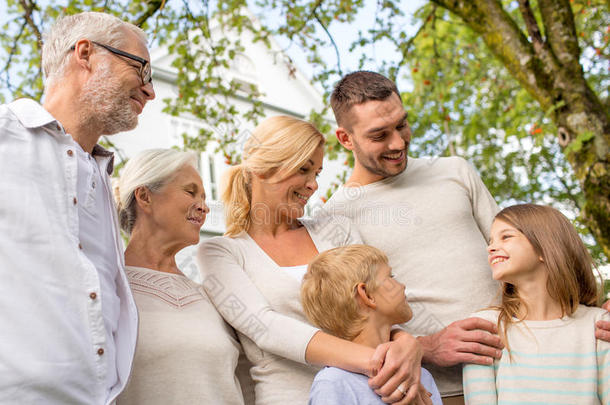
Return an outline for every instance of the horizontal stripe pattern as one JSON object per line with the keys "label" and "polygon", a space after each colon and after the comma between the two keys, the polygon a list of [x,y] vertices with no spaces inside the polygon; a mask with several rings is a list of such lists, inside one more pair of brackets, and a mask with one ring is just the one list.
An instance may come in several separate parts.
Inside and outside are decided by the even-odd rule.
{"label": "horizontal stripe pattern", "polygon": [[[470,405],[518,405],[538,404],[610,405],[610,344],[594,339],[594,317],[586,315],[598,315],[600,311],[588,313],[589,308],[580,306],[574,319],[567,317],[561,320],[553,320],[551,326],[539,327],[543,322],[513,324],[508,330],[508,340],[512,351],[503,350],[501,359],[488,366],[476,365],[465,365],[464,370],[464,391],[466,403]],[[483,318],[495,322],[493,318]]]}

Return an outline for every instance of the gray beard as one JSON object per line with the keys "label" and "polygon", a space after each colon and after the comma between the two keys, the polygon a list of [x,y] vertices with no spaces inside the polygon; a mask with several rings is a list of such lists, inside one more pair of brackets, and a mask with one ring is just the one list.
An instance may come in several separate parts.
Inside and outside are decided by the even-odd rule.
{"label": "gray beard", "polygon": [[110,135],[133,129],[137,126],[138,120],[138,114],[133,111],[130,99],[130,94],[123,89],[120,82],[111,72],[108,65],[102,65],[98,71],[83,87],[78,101],[82,111],[80,115],[79,120],[84,128],[94,131],[100,135]]}

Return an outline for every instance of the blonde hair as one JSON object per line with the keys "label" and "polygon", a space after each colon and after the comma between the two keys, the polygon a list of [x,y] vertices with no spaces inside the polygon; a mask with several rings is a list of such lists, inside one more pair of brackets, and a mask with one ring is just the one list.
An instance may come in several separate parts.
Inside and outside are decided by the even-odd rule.
{"label": "blonde hair", "polygon": [[196,169],[198,160],[195,153],[180,151],[173,149],[150,149],[139,153],[128,161],[123,170],[119,179],[115,182],[114,193],[120,226],[127,234],[131,234],[137,218],[136,212],[135,193],[136,189],[143,186],[147,188],[152,192],[156,192],[172,180],[177,171],[186,165],[190,165]]}
{"label": "blonde hair", "polygon": [[[591,256],[573,226],[566,217],[557,210],[547,206],[531,204],[519,204],[504,209],[497,214],[495,219],[502,221],[514,227],[527,238],[537,255],[541,257],[547,270],[548,276],[546,288],[550,296],[560,304],[563,315],[572,315],[577,308],[579,304],[593,306],[597,304],[598,291],[593,270]],[[520,299],[517,287],[511,283],[502,282],[501,289],[501,304],[497,308],[500,312],[498,319],[498,328],[508,349],[507,334],[506,329],[514,322],[513,318],[524,319],[528,309]],[[519,318],[520,313],[525,314]]]}
{"label": "blonde hair", "polygon": [[42,66],[45,78],[45,86],[47,90],[64,75],[64,69],[72,54],[69,50],[78,40],[87,39],[115,47],[125,46],[127,41],[126,34],[132,31],[145,45],[147,41],[146,35],[142,29],[130,23],[123,21],[112,15],[99,12],[84,12],[66,16],[58,18],[50,30],[44,34],[42,52]]}
{"label": "blonde hair", "polygon": [[224,190],[221,197],[225,207],[226,236],[235,236],[244,231],[248,231],[251,224],[250,214],[251,210],[251,191],[250,184],[252,173],[267,178],[277,175],[278,182],[295,173],[300,167],[304,165],[318,147],[324,144],[324,137],[311,123],[288,116],[275,116],[267,119],[257,126],[245,144],[241,164],[231,167],[226,174]]}
{"label": "blonde hair", "polygon": [[348,340],[353,340],[363,329],[368,317],[361,312],[356,295],[356,287],[360,282],[365,284],[367,292],[374,293],[378,287],[376,279],[378,268],[381,264],[388,264],[387,256],[379,249],[366,245],[349,245],[326,251],[317,256],[309,265],[301,287],[301,300],[304,311],[308,319],[315,325],[327,332],[338,337]]}

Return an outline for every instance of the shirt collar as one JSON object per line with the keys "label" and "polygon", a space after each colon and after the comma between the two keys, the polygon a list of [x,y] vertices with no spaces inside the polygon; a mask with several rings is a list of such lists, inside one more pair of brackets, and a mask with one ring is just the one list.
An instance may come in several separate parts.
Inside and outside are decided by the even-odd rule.
{"label": "shirt collar", "polygon": [[102,161],[107,160],[108,162],[106,168],[107,173],[112,176],[114,164],[114,153],[104,148],[98,144],[96,144],[93,149],[91,155],[95,157],[100,157]]}
{"label": "shirt collar", "polygon": [[[56,123],[58,130],[61,130],[61,125],[47,110],[34,100],[24,98],[16,100],[9,104],[8,107],[15,115],[22,125],[26,128],[36,128],[45,126],[51,123]],[[102,161],[107,161],[106,171],[112,176],[114,165],[114,153],[105,149],[101,145],[96,144],[93,149],[91,155],[100,157]]]}
{"label": "shirt collar", "polygon": [[24,98],[16,100],[9,104],[8,107],[15,115],[22,125],[26,128],[34,128],[41,127],[53,122],[59,123],[52,115],[37,102],[33,100]]}

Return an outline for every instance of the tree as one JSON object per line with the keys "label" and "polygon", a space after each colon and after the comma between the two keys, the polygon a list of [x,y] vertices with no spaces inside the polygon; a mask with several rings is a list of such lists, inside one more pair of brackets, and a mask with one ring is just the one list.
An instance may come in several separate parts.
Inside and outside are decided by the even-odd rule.
{"label": "tree", "polygon": [[[412,143],[413,154],[462,155],[475,164],[493,195],[501,202],[528,201],[548,203],[575,213],[576,221],[596,258],[604,262],[610,255],[609,95],[608,4],[601,0],[428,0],[413,16],[417,31],[412,35],[400,0],[378,0],[372,26],[354,38],[349,50],[361,54],[359,66],[349,66],[350,70],[365,67],[382,72],[413,88],[402,95],[417,137]],[[214,3],[171,0],[123,1],[70,0],[62,6],[37,3],[33,0],[7,0],[7,19],[0,40],[6,52],[0,80],[13,96],[27,95],[39,99],[41,91],[39,34],[61,13],[71,13],[85,9],[111,12],[139,24],[178,56],[173,64],[178,70],[179,99],[167,101],[167,110],[174,114],[191,113],[212,125],[226,128],[218,141],[230,161],[240,158],[232,146],[237,121],[260,119],[262,109],[254,102],[252,110],[241,114],[224,102],[240,84],[223,80],[222,72],[242,46],[235,32],[250,31],[257,40],[268,41],[270,35],[281,36],[304,51],[315,73],[313,78],[328,93],[342,73],[339,48],[334,35],[353,21],[370,5],[362,0],[318,0],[312,1],[262,0],[249,4],[261,21],[252,20],[243,8],[245,1],[223,0]],[[187,147],[200,148],[218,132],[203,130],[199,137],[187,140]],[[381,44],[394,50],[377,61],[368,50]],[[327,111],[312,112],[311,119],[330,131],[323,118]],[[329,155],[336,157],[341,147],[329,136]],[[336,63],[329,64],[324,51],[336,49]],[[224,36],[212,27],[217,23],[226,30]],[[250,97],[256,101],[255,90]]]}

